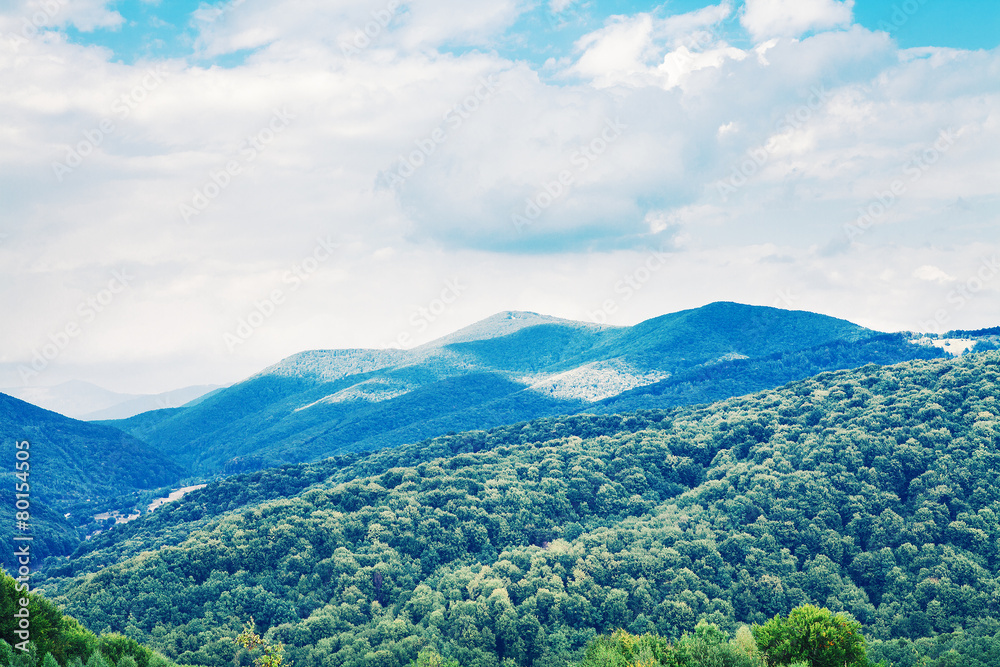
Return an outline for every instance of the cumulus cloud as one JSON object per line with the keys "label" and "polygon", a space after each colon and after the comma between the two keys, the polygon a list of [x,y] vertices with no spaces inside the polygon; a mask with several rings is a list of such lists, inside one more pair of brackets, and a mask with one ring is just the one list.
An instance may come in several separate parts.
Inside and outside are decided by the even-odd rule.
{"label": "cumulus cloud", "polygon": [[468,11],[468,4],[460,0],[381,0],[377,3],[350,1],[332,3],[321,0],[288,1],[263,3],[250,0],[244,3],[231,2],[218,8],[206,8],[195,14],[194,25],[199,31],[197,45],[202,56],[213,56],[241,50],[267,48],[270,58],[296,61],[306,55],[324,57],[330,49],[337,55],[399,50],[432,52],[442,45],[456,46],[483,46],[514,22],[520,13],[520,3],[515,0],[500,0],[479,6],[476,11]]}
{"label": "cumulus cloud", "polygon": [[[521,11],[515,1],[493,3],[489,12],[462,12],[449,0],[403,3],[383,27],[370,3],[246,3],[201,18],[200,55],[257,49],[241,66],[222,68],[174,60],[130,65],[117,62],[106,49],[70,43],[56,30],[16,45],[0,39],[0,199],[0,308],[18,323],[0,360],[0,387],[19,384],[16,368],[69,322],[80,319],[79,308],[122,269],[137,277],[52,363],[49,373],[74,373],[90,364],[143,363],[150,386],[114,388],[150,391],[199,382],[232,381],[299,349],[389,343],[405,331],[421,342],[502,309],[520,308],[587,320],[608,299],[619,299],[611,321],[625,323],[718,299],[819,310],[874,326],[915,328],[928,304],[947,303],[950,276],[962,281],[998,241],[995,178],[1000,135],[995,109],[1000,107],[1000,52],[897,49],[887,36],[858,27],[822,32],[851,18],[846,3],[805,2],[795,25],[818,34],[738,48],[724,39],[734,9],[727,2],[673,18],[647,13],[619,17],[580,39],[566,61],[543,68],[491,48]],[[452,310],[418,332],[410,330],[409,317],[455,277],[470,284]],[[253,336],[231,354],[222,338],[276,289],[287,300]],[[670,262],[627,301],[613,287],[654,249],[670,254]],[[766,3],[750,3],[741,19],[756,41],[787,32],[759,18]],[[974,306],[951,315],[956,326],[986,325],[974,317],[1000,315],[986,291]],[[320,238],[340,244],[335,255],[300,277]],[[368,43],[344,50],[373,20]],[[17,25],[18,14],[6,14],[3,26]]]}
{"label": "cumulus cloud", "polygon": [[849,25],[852,20],[854,0],[747,0],[741,22],[755,41],[762,41],[772,37],[797,37],[809,31],[829,29]]}
{"label": "cumulus cloud", "polygon": [[113,3],[103,0],[13,0],[0,15],[0,31],[10,39],[12,35],[33,40],[40,30],[72,26],[83,32],[91,32],[98,29],[116,29],[124,22],[124,18],[116,11],[107,7]]}
{"label": "cumulus cloud", "polygon": [[626,82],[641,86],[657,85],[668,89],[682,84],[692,72],[709,67],[721,67],[727,59],[741,60],[747,55],[744,51],[729,46],[719,35],[722,25],[734,13],[729,1],[688,13],[659,18],[649,13],[614,17],[602,28],[586,35],[577,41],[575,46],[580,55],[566,73],[588,80],[596,87],[606,87]]}

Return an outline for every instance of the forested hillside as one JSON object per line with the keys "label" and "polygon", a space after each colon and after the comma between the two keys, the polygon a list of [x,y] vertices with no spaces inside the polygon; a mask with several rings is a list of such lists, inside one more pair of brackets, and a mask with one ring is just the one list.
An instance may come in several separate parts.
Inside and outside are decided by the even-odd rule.
{"label": "forested hillside", "polygon": [[35,406],[4,394],[0,394],[0,429],[10,436],[4,440],[4,454],[10,460],[14,460],[15,441],[26,440],[32,444],[32,474],[39,486],[32,492],[36,498],[52,504],[65,504],[97,496],[112,496],[140,489],[154,488],[175,481],[183,471],[176,464],[154,452],[143,442],[117,429],[102,425],[75,420]]}
{"label": "forested hillside", "polygon": [[[16,441],[29,441],[28,478],[36,564],[48,555],[70,553],[79,540],[75,528],[63,515],[79,501],[106,499],[173,483],[182,476],[182,469],[134,437],[115,428],[75,420],[35,406],[4,394],[0,394],[0,430],[4,435],[0,453],[9,464],[0,473],[0,502],[6,508],[14,508],[15,475],[14,458]],[[0,562],[9,567],[13,562],[13,517],[12,513],[0,525]]]}
{"label": "forested hillside", "polygon": [[[84,627],[75,619],[62,613],[54,604],[32,591],[25,591],[24,586],[0,571],[0,666],[9,667],[81,667],[85,664],[89,667],[175,667],[173,663],[160,654],[141,645],[134,640],[115,633],[99,636]],[[27,629],[22,623],[27,621]]]}
{"label": "forested hillside", "polygon": [[467,667],[565,665],[582,657],[584,646],[598,634],[620,628],[677,638],[703,618],[729,632],[809,602],[854,615],[874,641],[870,652],[900,665],[997,665],[1000,654],[1000,517],[1000,354],[990,351],[960,358],[836,372],[708,406],[617,415],[560,417],[444,437],[396,449],[255,473],[211,485],[152,515],[83,544],[76,558],[51,563],[43,590],[89,627],[124,632],[183,664],[230,665],[239,624],[252,615],[271,640],[283,642],[295,667],[404,666],[428,645]]}

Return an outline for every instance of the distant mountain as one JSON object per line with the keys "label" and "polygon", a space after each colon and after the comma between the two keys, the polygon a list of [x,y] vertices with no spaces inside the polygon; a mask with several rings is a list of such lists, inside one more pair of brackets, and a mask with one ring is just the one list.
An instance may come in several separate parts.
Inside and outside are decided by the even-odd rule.
{"label": "distant mountain", "polygon": [[[151,489],[171,484],[182,476],[183,469],[132,436],[112,427],[75,420],[0,393],[0,430],[4,435],[0,448],[0,456],[9,463],[0,473],[0,499],[7,508],[14,508],[15,480],[15,464],[16,442],[29,441],[27,478],[32,529],[35,535],[34,552],[39,560],[49,554],[70,552],[78,540],[75,529],[64,520],[63,513],[75,503],[92,499],[117,497],[142,489]],[[0,560],[9,563],[13,543],[10,538],[14,523],[12,514],[0,524]]]}
{"label": "distant mountain", "polygon": [[615,397],[627,397],[628,409],[702,402],[773,387],[826,370],[943,356],[941,350],[909,344],[902,336],[889,337],[843,320],[813,313],[716,302],[705,307],[657,317],[631,327],[613,327],[566,320],[525,312],[504,312],[425,345],[408,350],[326,350],[298,353],[235,385],[184,409],[162,410],[110,423],[149,443],[162,454],[198,473],[236,472],[415,441],[453,431],[490,427],[549,415],[615,410]]}
{"label": "distant mountain", "polygon": [[11,387],[0,389],[4,393],[45,409],[74,418],[80,418],[89,413],[107,409],[128,400],[134,399],[135,395],[111,391],[94,384],[78,380],[72,380],[58,385],[39,387]]}
{"label": "distant mountain", "polygon": [[196,404],[207,395],[224,388],[220,385],[196,385],[157,394],[137,395],[107,408],[82,415],[80,419],[92,421],[126,418],[152,410],[180,407],[190,404]]}
{"label": "distant mountain", "polygon": [[85,381],[73,380],[58,385],[43,387],[14,387],[0,390],[4,393],[45,409],[76,419],[93,420],[121,419],[152,410],[182,406],[220,388],[220,385],[204,385],[192,386],[157,394],[130,394],[111,391]]}

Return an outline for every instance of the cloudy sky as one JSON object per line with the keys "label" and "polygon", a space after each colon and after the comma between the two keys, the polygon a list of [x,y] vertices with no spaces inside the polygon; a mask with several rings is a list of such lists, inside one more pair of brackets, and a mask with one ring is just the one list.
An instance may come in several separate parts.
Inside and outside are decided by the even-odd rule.
{"label": "cloudy sky", "polygon": [[669,0],[662,4],[620,0],[237,0],[211,4],[182,0],[0,0],[0,310],[3,314],[0,386],[46,386],[77,378],[122,392],[158,392],[187,385],[236,381],[294,352],[315,348],[413,346],[503,310],[528,310],[573,319],[624,324],[718,300],[818,311],[882,330],[940,331],[1000,325],[1000,8],[994,0]]}

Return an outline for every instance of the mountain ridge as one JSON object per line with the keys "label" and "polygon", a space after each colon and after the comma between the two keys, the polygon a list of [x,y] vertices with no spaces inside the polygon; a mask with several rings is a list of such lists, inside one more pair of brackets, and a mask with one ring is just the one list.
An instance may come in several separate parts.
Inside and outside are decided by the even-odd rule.
{"label": "mountain ridge", "polygon": [[[799,354],[794,366],[783,370],[781,360],[738,366],[760,376],[753,382],[728,382],[734,390],[773,387],[818,372],[877,360],[891,362],[944,355],[940,350],[910,345],[901,338],[888,342],[879,340],[879,333],[840,319],[814,313],[719,302],[658,317],[630,327],[614,327],[562,319],[523,311],[503,311],[434,341],[407,350],[383,349],[312,350],[292,355],[186,409],[105,423],[128,431],[198,475],[308,461],[341,452],[395,445],[456,430],[493,426],[555,414],[604,409],[616,396],[685,375],[706,364],[726,364],[735,359],[764,359],[783,354]],[[700,393],[673,392],[674,400],[683,402]],[[857,349],[837,348],[834,344],[854,345]]]}

